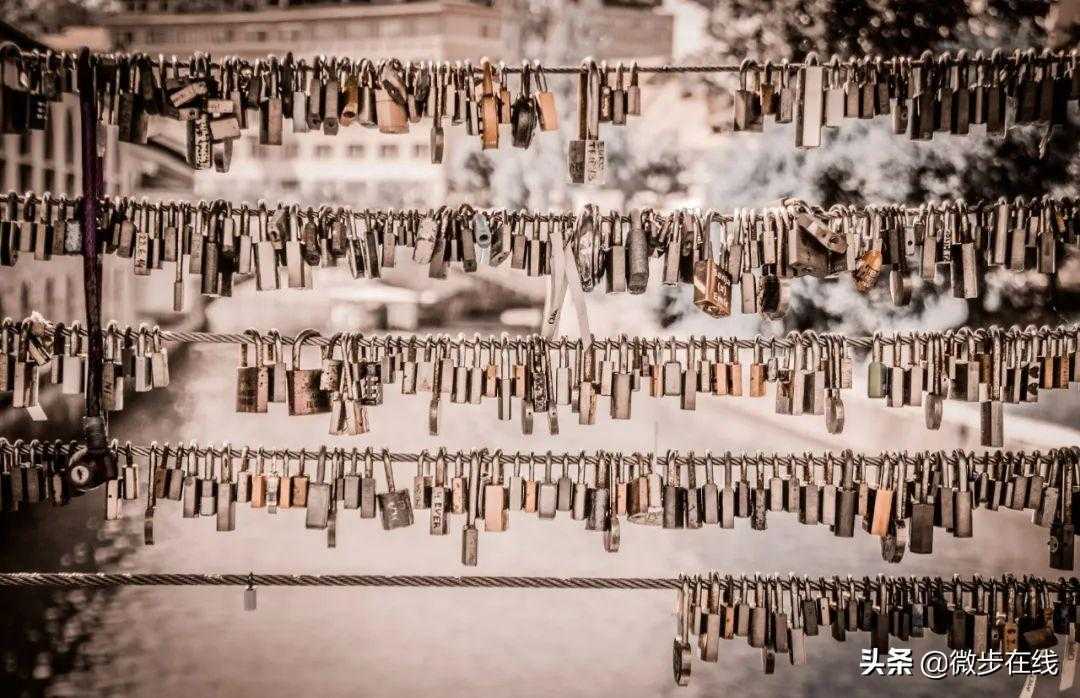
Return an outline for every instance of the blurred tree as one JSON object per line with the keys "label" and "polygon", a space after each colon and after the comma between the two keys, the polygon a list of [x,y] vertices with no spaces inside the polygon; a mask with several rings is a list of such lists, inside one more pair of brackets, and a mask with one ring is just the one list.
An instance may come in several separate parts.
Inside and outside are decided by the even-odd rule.
{"label": "blurred tree", "polygon": [[0,19],[16,26],[23,31],[35,36],[58,32],[68,26],[95,24],[101,13],[116,8],[114,0],[21,0],[14,2],[0,2]]}
{"label": "blurred tree", "polygon": [[[536,131],[529,150],[516,151],[505,144],[497,151],[478,152],[470,145],[462,155],[449,155],[464,174],[451,183],[455,194],[480,205],[523,206],[538,210],[569,205],[576,196],[588,195],[588,191],[568,186],[565,160],[569,140],[577,137],[577,82],[573,79],[548,80],[548,87],[556,93],[561,126],[558,134]],[[503,5],[507,14],[515,20],[522,55],[540,60],[544,64],[572,65],[590,55],[599,35],[607,29],[594,22],[589,4],[565,0],[507,0]],[[616,195],[624,205],[637,195],[652,193],[660,197],[685,193],[686,183],[681,176],[686,170],[685,154],[680,153],[674,141],[661,139],[644,147],[639,143],[629,147],[623,128],[605,128],[602,132],[608,155],[608,173],[606,193]],[[519,83],[515,75],[510,81],[511,92],[516,95]]]}
{"label": "blurred tree", "polygon": [[[826,130],[824,148],[801,152],[792,148],[790,127],[769,128],[763,136],[728,138],[710,158],[709,206],[756,205],[782,195],[794,195],[822,205],[891,202],[914,204],[943,197],[962,197],[968,201],[1072,192],[1080,167],[1080,133],[1075,120],[1051,133],[1044,157],[1039,154],[1042,127],[1012,128],[1006,139],[936,137],[931,143],[914,143],[886,132],[887,126],[879,119]],[[735,63],[748,56],[797,61],[813,50],[821,57],[873,54],[916,56],[925,51],[1025,48],[1046,46],[1048,3],[1028,0],[993,0],[944,3],[933,0],[690,0],[708,11],[707,42],[694,60]],[[846,281],[830,282],[802,279],[794,283],[792,309],[786,324],[795,328],[843,326],[854,331],[877,327],[882,320],[897,322],[943,308],[943,304],[919,297],[907,308],[893,309],[882,286],[867,296],[857,296]],[[1078,299],[1062,292],[1056,278],[1046,285],[1034,276],[1018,286],[1008,274],[995,278],[983,298],[969,303],[965,313],[952,308],[934,316],[939,324],[1057,322],[1063,310],[1076,307]],[[711,80],[712,90],[730,103],[730,78],[720,76]],[[665,316],[678,315],[678,308],[665,307]],[[1075,28],[1056,36],[1076,38]],[[684,297],[681,310],[695,312]]]}

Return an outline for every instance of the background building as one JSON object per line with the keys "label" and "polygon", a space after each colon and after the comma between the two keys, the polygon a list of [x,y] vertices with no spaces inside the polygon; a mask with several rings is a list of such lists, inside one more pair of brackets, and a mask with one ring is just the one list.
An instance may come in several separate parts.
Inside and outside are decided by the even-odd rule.
{"label": "background building", "polygon": [[[641,696],[776,695],[780,686],[798,696],[1016,696],[1024,679],[1003,673],[983,678],[860,677],[856,662],[866,634],[832,643],[828,631],[806,641],[813,667],[789,667],[781,654],[776,677],[761,676],[759,649],[727,642],[716,666],[696,664],[690,689],[673,689],[665,666],[673,629],[669,593],[543,592],[405,589],[259,589],[259,611],[243,612],[238,589],[143,589],[4,592],[0,673],[3,695],[320,696],[386,695]],[[265,415],[233,413],[235,346],[202,343],[170,357],[173,384],[111,419],[110,432],[122,441],[281,446],[326,445],[411,451],[485,447],[505,452],[590,450],[730,452],[972,448],[978,443],[979,409],[949,401],[941,431],[927,432],[918,408],[890,408],[868,398],[861,380],[845,396],[847,425],[842,435],[828,435],[819,416],[777,416],[770,397],[700,399],[695,413],[635,392],[632,420],[583,426],[563,407],[559,437],[550,436],[541,420],[531,437],[520,434],[517,408],[511,423],[494,420],[494,405],[447,405],[442,436],[427,433],[427,405],[390,386],[365,437],[328,436],[325,415],[286,418],[281,404]],[[610,151],[612,208],[641,198],[658,207],[759,205],[781,194],[797,194],[817,203],[919,202],[962,191],[969,201],[992,194],[1075,193],[1076,165],[1053,167],[1080,142],[1056,136],[1045,161],[1033,164],[1016,147],[968,161],[956,149],[986,147],[978,138],[911,145],[894,138],[880,121],[841,128],[818,153],[794,151],[790,126],[770,126],[762,135],[713,134],[729,121],[729,99],[706,105],[705,93],[730,96],[734,74],[701,90],[702,75],[674,77],[647,85],[644,117],[623,128],[603,128]],[[185,55],[197,49],[254,56],[283,51],[414,54],[422,25],[432,39],[423,58],[485,55],[513,60],[523,55],[566,64],[589,54],[610,60],[621,51],[649,63],[671,60],[671,19],[653,3],[511,0],[491,6],[456,3],[131,3],[119,17],[96,16],[124,46]],[[45,507],[0,515],[0,569],[11,570],[274,572],[460,575],[457,517],[450,536],[429,536],[423,511],[414,527],[390,534],[346,511],[340,512],[337,547],[327,550],[325,534],[307,529],[298,507],[273,515],[240,506],[236,532],[218,534],[210,518],[183,519],[175,502],[159,501],[154,546],[143,545],[142,502],[129,502],[123,521],[103,521],[101,492],[60,511]],[[763,574],[1035,574],[1059,576],[1047,567],[1046,536],[1022,511],[976,511],[975,540],[936,533],[933,556],[906,555],[900,567],[881,561],[879,539],[859,531],[851,540],[799,523],[793,515],[769,513],[768,531],[678,530],[625,525],[619,555],[603,554],[599,539],[564,514],[551,522],[513,513],[510,533],[481,535],[480,574],[668,577],[676,570],[761,570]],[[1025,7],[1037,30],[1049,4],[1007,0],[942,3],[938,0],[665,0],[686,38],[677,62],[703,64],[816,50],[821,55],[875,50],[899,56],[979,44],[953,32],[979,25],[969,8],[990,8],[993,44],[1041,45],[1042,35],[1017,28]],[[410,137],[375,136],[357,128],[337,138],[288,135],[278,158],[252,159],[251,147],[239,148],[233,174],[198,173],[198,188],[235,199],[273,196],[286,178],[298,181],[292,197],[323,198],[307,181],[366,181],[372,203],[393,173],[426,172],[433,186],[476,184],[451,194],[484,205],[572,206],[600,195],[582,187],[566,195],[565,146],[573,125],[565,120],[560,134],[545,134],[534,149],[480,152],[476,142],[451,144],[451,152],[491,166],[487,180],[458,160],[441,167],[401,159]],[[287,328],[273,312],[321,330],[403,328],[468,335],[513,329],[473,309],[507,296],[464,273],[405,294],[346,278],[332,284],[330,269],[319,269],[315,291],[284,290],[215,301],[207,311],[209,329],[230,332],[247,326]],[[690,307],[688,288],[669,293],[654,283],[646,296],[590,294],[591,329],[597,335],[775,335],[792,328],[850,333],[1013,323],[1017,315],[992,320],[944,291],[900,314],[881,293],[839,306],[820,302],[784,329],[741,315],[718,322]],[[1007,416],[1007,445],[1027,449],[1079,443],[1075,410],[1058,426],[1041,420],[1046,411],[1076,406],[1075,392],[1055,391]],[[501,12],[499,36],[481,37],[475,18],[451,32],[444,28],[458,11],[471,17]],[[575,106],[573,78],[551,80],[568,120]],[[1060,300],[1039,295],[1032,306],[1056,312],[1053,324],[1077,317]],[[543,295],[544,279],[512,275],[513,288]],[[915,656],[945,647],[943,638],[912,641]],[[7,437],[34,435],[24,420],[0,428]],[[461,54],[433,52],[465,31]],[[169,290],[169,279],[157,275],[140,290]],[[415,267],[402,265],[401,276],[429,282]],[[393,143],[403,148],[394,161],[377,150]],[[1041,680],[1038,696],[1056,693],[1056,681]],[[1021,293],[987,293],[1001,305]],[[419,21],[424,8],[435,8],[433,26]],[[802,285],[792,296],[807,302],[814,290]],[[329,156],[313,161],[314,149],[326,145]],[[958,163],[943,174],[943,153]],[[315,366],[317,352],[307,351],[304,366]],[[65,398],[75,417],[82,401]],[[849,288],[846,278],[825,288]]]}
{"label": "background building", "polygon": [[[54,195],[80,196],[82,188],[80,128],[78,103],[73,95],[66,94],[61,101],[50,104],[50,116],[46,130],[0,136],[0,192],[50,192]],[[70,322],[84,317],[82,271],[81,259],[73,257],[38,264],[25,254],[16,265],[0,274],[0,316],[23,317],[36,310],[51,319]],[[106,194],[156,197],[191,191],[193,184],[191,172],[179,152],[157,140],[143,146],[119,143],[114,128],[106,128],[104,177]],[[104,302],[105,317],[128,323],[152,313],[168,300],[139,292],[141,282],[120,265],[131,261],[107,257],[104,262],[106,278]],[[0,37],[27,49],[72,49],[85,45],[95,50],[108,47],[106,32],[88,28],[38,40],[8,24],[0,22]]]}
{"label": "background building", "polygon": [[[422,61],[498,59],[512,64],[520,61],[524,28],[507,4],[456,0],[385,3],[357,2],[327,3],[148,0],[128,0],[123,11],[103,19],[115,49],[170,55],[187,55],[195,51],[254,57],[291,52],[298,58],[323,54]],[[450,169],[430,163],[430,121],[413,124],[408,134],[392,136],[357,125],[341,129],[337,136],[289,133],[288,124],[283,146],[259,146],[257,132],[250,130],[235,145],[230,174],[198,172],[195,181],[195,194],[215,197],[227,191],[230,198],[254,199],[277,196],[314,203],[344,201],[356,205],[429,205],[446,197]],[[596,3],[602,17],[594,54],[597,58],[671,56],[672,17],[655,11],[656,4]],[[456,127],[446,128],[447,150],[480,147]]]}

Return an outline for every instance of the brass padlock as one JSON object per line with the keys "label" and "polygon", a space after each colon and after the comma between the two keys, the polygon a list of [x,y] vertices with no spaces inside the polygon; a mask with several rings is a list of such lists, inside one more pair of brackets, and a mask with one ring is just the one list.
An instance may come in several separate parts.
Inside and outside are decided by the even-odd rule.
{"label": "brass padlock", "polygon": [[641,90],[639,82],[638,66],[636,62],[632,62],[630,70],[629,84],[626,90],[626,111],[627,115],[640,116],[642,112],[642,107]]}
{"label": "brass padlock", "polygon": [[486,484],[483,491],[483,515],[486,532],[502,532],[507,530],[509,522],[509,493],[503,482],[502,453],[497,451],[491,458],[492,480]]}
{"label": "brass padlock", "polygon": [[569,182],[577,184],[603,184],[606,180],[606,148],[604,142],[599,139],[599,130],[600,90],[601,76],[595,60],[582,62],[579,86],[579,120],[578,139],[569,141]]}
{"label": "brass padlock", "polygon": [[320,336],[316,331],[308,329],[298,334],[294,341],[292,351],[292,365],[286,373],[286,380],[289,415],[306,415],[330,412],[329,394],[319,388],[321,369],[299,369],[300,356],[303,344],[308,338]]}
{"label": "brass padlock", "polygon": [[694,292],[693,301],[696,306],[712,317],[724,317],[730,315],[731,307],[731,283],[726,271],[719,268],[713,259],[704,259],[696,262],[694,266]]}
{"label": "brass padlock", "polygon": [[[734,92],[733,131],[746,131],[761,132],[763,128],[763,113],[760,95],[761,81],[761,76],[756,62],[751,59],[747,58],[742,61],[739,72],[739,88]],[[753,90],[750,85],[749,76],[752,72],[754,77]]]}
{"label": "brass padlock", "polygon": [[405,94],[394,87],[394,78],[401,79],[397,69],[392,65],[398,62],[394,60],[384,65],[380,72],[380,87],[374,88],[375,116],[379,131],[383,133],[400,134],[408,132],[408,117],[405,104]]}
{"label": "brass padlock", "polygon": [[499,104],[495,93],[494,80],[494,68],[486,58],[481,60],[482,80],[482,89],[479,107],[480,132],[483,149],[497,149],[499,145]]}
{"label": "brass padlock", "polygon": [[537,89],[535,96],[536,111],[540,128],[544,131],[558,131],[558,113],[554,93],[549,90],[546,83],[546,76],[539,61],[533,61],[533,70],[537,84]]}

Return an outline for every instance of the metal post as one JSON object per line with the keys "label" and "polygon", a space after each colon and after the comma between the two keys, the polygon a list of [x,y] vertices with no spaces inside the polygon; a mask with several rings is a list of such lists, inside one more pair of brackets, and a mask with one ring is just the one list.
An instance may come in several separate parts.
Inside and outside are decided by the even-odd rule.
{"label": "metal post", "polygon": [[80,49],[77,64],[77,82],[80,110],[82,185],[81,220],[83,236],[82,246],[85,295],[86,325],[88,336],[88,363],[85,412],[83,420],[84,446],[72,456],[67,473],[68,481],[76,492],[90,489],[117,477],[116,464],[108,447],[107,424],[101,401],[104,348],[101,330],[102,270],[97,224],[97,204],[103,190],[103,160],[98,154],[98,120],[94,66],[89,49]]}

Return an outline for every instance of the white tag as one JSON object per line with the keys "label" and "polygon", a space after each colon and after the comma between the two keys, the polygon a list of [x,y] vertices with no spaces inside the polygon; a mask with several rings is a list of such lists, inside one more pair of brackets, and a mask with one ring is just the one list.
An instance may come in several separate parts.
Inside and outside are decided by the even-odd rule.
{"label": "white tag", "polygon": [[105,151],[108,137],[108,130],[105,124],[99,121],[96,126],[97,135],[96,138],[96,146],[97,156],[102,159],[105,155]]}
{"label": "white tag", "polygon": [[541,331],[541,335],[546,339],[552,338],[557,331],[561,317],[561,312],[567,290],[566,267],[566,258],[562,235],[558,225],[552,227],[549,236],[549,243],[551,251],[551,278],[548,292],[545,298]]}
{"label": "white tag", "polygon": [[555,336],[561,319],[562,308],[568,288],[577,314],[580,335],[586,347],[591,341],[591,334],[588,321],[587,309],[576,260],[567,256],[561,230],[556,225],[551,231],[549,237],[552,252],[551,273],[551,283],[545,299],[543,322],[541,334],[546,340]]}
{"label": "white tag", "polygon": [[1072,638],[1072,629],[1070,626],[1070,634],[1068,640],[1067,638],[1065,657],[1061,667],[1061,676],[1060,680],[1059,691],[1065,691],[1073,687],[1075,679],[1077,660],[1077,644]]}
{"label": "white tag", "polygon": [[574,304],[576,314],[578,319],[579,331],[583,343],[583,347],[587,347],[591,343],[592,335],[589,325],[584,292],[581,284],[580,273],[575,261],[566,265],[565,274],[570,292],[571,300]]}
{"label": "white tag", "polygon": [[1035,691],[1037,680],[1037,676],[1034,674],[1028,674],[1025,679],[1024,685],[1020,693],[1020,698],[1032,698]]}

